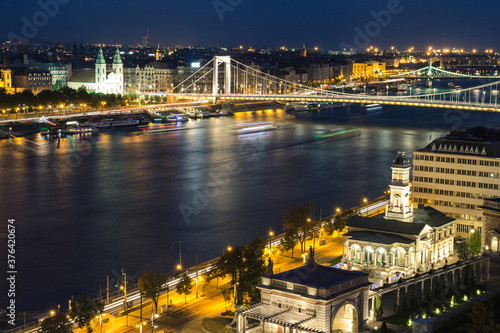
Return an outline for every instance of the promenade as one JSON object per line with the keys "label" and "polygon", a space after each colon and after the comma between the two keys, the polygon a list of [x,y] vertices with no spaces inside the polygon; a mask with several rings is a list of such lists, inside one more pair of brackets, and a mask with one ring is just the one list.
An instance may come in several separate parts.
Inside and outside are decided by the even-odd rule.
{"label": "promenade", "polygon": [[[185,304],[184,297],[173,290],[168,293],[168,302],[172,301],[173,305],[168,311],[161,313],[159,317],[153,319],[155,328],[153,332],[201,332],[201,322],[203,318],[219,316],[222,312],[226,311],[226,304],[228,310],[234,310],[233,304],[229,302],[225,304],[220,290],[230,288],[229,279],[217,279],[213,278],[204,291],[198,286],[198,298],[196,298],[196,287],[194,286],[191,294],[187,296]],[[130,310],[128,315],[114,316],[107,314],[103,316],[102,332],[108,333],[141,332],[151,332],[151,316],[153,308],[153,302],[149,300],[143,302],[142,318],[143,328],[139,327],[141,311],[139,303]],[[319,264],[330,265],[330,261],[342,255],[342,240],[336,232],[333,236],[324,236],[320,239],[325,240],[325,245],[319,245],[319,240],[315,240],[315,259]],[[304,260],[298,244],[294,250],[294,258],[291,257],[291,251],[284,253],[275,249],[271,255],[274,265],[274,272],[276,273],[294,268],[302,265]],[[158,305],[158,312],[161,312],[162,306],[167,306],[167,295],[165,294],[160,297]],[[94,321],[94,332],[101,332],[101,327],[97,318]],[[85,333],[87,329],[75,329],[74,333]],[[306,248],[313,245],[313,241],[306,241]],[[270,253],[266,251],[266,261]]]}

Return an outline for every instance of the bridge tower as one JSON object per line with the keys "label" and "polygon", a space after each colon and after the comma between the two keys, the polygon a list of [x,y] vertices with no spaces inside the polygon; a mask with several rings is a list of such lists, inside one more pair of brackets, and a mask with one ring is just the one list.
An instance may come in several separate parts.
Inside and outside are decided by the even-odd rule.
{"label": "bridge tower", "polygon": [[231,66],[230,62],[231,60],[230,56],[215,56],[213,62],[214,60],[213,67],[213,91],[212,91],[214,103],[215,104],[219,89],[219,66],[221,63],[225,63],[224,72],[224,81],[223,85],[224,89],[224,94],[231,94]]}
{"label": "bridge tower", "polygon": [[427,79],[426,86],[428,87],[432,87],[432,80],[433,73],[432,68],[433,70],[432,61],[432,56],[429,61],[429,64],[427,72]]}

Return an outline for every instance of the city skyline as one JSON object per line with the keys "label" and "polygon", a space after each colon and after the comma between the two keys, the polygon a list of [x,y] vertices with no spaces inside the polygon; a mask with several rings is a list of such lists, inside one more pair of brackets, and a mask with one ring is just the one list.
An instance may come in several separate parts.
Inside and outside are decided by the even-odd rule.
{"label": "city skyline", "polygon": [[429,1],[389,0],[365,6],[359,1],[344,3],[324,3],[295,5],[279,1],[266,5],[262,1],[248,2],[241,0],[218,0],[202,3],[195,1],[162,3],[154,1],[140,7],[129,1],[99,3],[92,1],[86,3],[64,0],[52,0],[40,1],[28,0],[31,5],[12,3],[6,4],[6,11],[10,14],[0,24],[3,40],[70,42],[74,41],[88,43],[125,44],[142,43],[142,37],[149,30],[150,45],[214,46],[235,47],[242,45],[249,47],[276,47],[301,48],[304,44],[309,48],[317,47],[326,50],[339,50],[345,48],[363,49],[373,44],[384,50],[394,46],[399,49],[406,49],[413,46],[417,49],[454,47],[484,49],[498,49],[498,43],[490,39],[487,31],[497,30],[499,24],[493,16],[500,4],[488,4],[488,8],[459,1],[444,1],[433,3]]}

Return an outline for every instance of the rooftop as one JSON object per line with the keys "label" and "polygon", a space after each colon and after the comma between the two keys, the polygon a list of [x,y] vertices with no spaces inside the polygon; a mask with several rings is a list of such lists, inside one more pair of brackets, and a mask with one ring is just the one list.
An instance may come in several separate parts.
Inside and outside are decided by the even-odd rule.
{"label": "rooftop", "polygon": [[361,277],[367,276],[367,274],[360,271],[349,271],[321,265],[315,263],[306,265],[287,271],[278,274],[272,275],[271,279],[300,284],[305,286],[319,288],[328,288],[335,285]]}
{"label": "rooftop", "polygon": [[420,234],[424,228],[426,224],[411,222],[403,222],[395,220],[385,219],[383,213],[373,217],[352,216],[350,220],[347,222],[346,226],[349,227],[361,228],[369,230],[393,233],[398,234],[412,235],[416,236]]}
{"label": "rooftop", "polygon": [[388,245],[397,243],[406,244],[412,244],[413,240],[399,235],[393,234],[382,233],[370,231],[355,231],[349,232],[344,234],[344,236],[350,236],[352,240],[362,241],[371,243],[384,244]]}
{"label": "rooftop", "polygon": [[447,136],[440,138],[434,140],[424,148],[419,150],[421,152],[435,152],[453,154],[476,155],[487,157],[500,158],[500,127],[495,127],[490,129],[482,127],[475,127],[465,130],[455,130],[450,132]]}

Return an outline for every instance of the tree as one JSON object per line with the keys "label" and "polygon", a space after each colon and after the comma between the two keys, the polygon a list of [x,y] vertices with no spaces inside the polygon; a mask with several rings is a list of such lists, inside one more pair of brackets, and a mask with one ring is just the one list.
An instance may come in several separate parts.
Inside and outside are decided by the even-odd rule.
{"label": "tree", "polygon": [[334,228],[334,230],[338,232],[338,238],[340,238],[340,234],[344,229],[347,222],[346,217],[347,214],[345,213],[340,213],[335,216],[333,224]]}
{"label": "tree", "polygon": [[204,278],[202,278],[202,282],[201,286],[202,292],[202,296],[205,296],[205,292],[211,281],[211,273],[210,275],[209,273],[204,275]]}
{"label": "tree", "polygon": [[235,304],[242,304],[244,296],[248,297],[251,303],[260,300],[260,293],[256,287],[261,281],[261,276],[265,273],[266,269],[265,262],[263,258],[263,254],[266,243],[262,238],[257,238],[246,246],[238,246],[229,251],[219,258],[214,268],[214,275],[223,278],[226,276],[230,277],[232,286],[236,286],[235,300]]}
{"label": "tree", "polygon": [[309,230],[307,239],[313,241],[313,247],[315,247],[315,242],[316,238],[319,238],[321,226],[322,222],[320,218],[311,218],[307,221],[310,225],[308,227]]}
{"label": "tree", "polygon": [[288,229],[281,241],[280,246],[282,250],[287,251],[291,251],[291,256],[293,259],[294,252],[294,248],[298,241],[298,239],[297,232],[293,229]]}
{"label": "tree", "polygon": [[469,243],[468,241],[464,241],[457,245],[457,247],[458,257],[463,260],[463,259],[467,259],[469,256]]}
{"label": "tree", "polygon": [[470,243],[469,241],[470,247],[470,251],[472,256],[476,256],[480,254],[481,250],[481,233],[477,231],[475,233],[474,231],[470,237]]}
{"label": "tree", "polygon": [[383,313],[382,300],[382,296],[376,296],[374,299],[375,304],[374,311],[376,318],[379,319],[382,317]]}
{"label": "tree", "polygon": [[305,242],[312,227],[310,220],[315,207],[313,203],[307,203],[300,206],[292,205],[289,209],[284,215],[282,219],[282,226],[285,231],[294,230],[299,241],[301,245],[301,252],[305,252]]}
{"label": "tree", "polygon": [[143,297],[152,299],[155,305],[155,312],[158,312],[158,301],[161,294],[167,290],[166,284],[168,279],[167,275],[163,272],[145,272],[139,279],[138,283],[138,287]]}
{"label": "tree", "polygon": [[185,296],[185,304],[187,304],[187,295],[189,295],[190,294],[193,287],[192,282],[192,280],[187,273],[184,273],[180,281],[177,286],[177,292],[180,294]]}
{"label": "tree", "polygon": [[225,305],[226,313],[227,311],[227,303],[230,301],[231,297],[231,288],[226,288],[228,289],[222,289],[221,292],[222,293]]}
{"label": "tree", "polygon": [[72,320],[73,318],[80,328],[86,327],[88,333],[93,332],[92,319],[103,311],[103,305],[94,299],[85,294],[76,299],[76,300],[71,302],[71,310],[69,316]]}
{"label": "tree", "polygon": [[500,325],[494,319],[494,312],[493,307],[491,303],[486,304],[482,303],[478,303],[472,307],[472,313],[467,313],[470,320],[467,325],[468,331],[470,333],[481,333],[485,332],[492,333],[500,333]]}
{"label": "tree", "polygon": [[68,325],[68,319],[66,315],[62,313],[58,313],[45,319],[42,323],[41,325],[41,329],[43,333],[71,333],[71,329]]}

